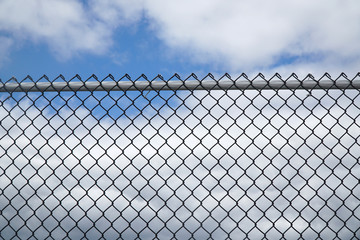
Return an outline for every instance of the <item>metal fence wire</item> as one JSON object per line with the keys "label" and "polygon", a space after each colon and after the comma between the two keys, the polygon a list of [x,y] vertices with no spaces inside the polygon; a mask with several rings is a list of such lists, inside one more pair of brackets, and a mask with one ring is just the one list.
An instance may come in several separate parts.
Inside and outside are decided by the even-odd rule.
{"label": "metal fence wire", "polygon": [[0,239],[209,239],[360,239],[360,145],[360,73],[350,79],[343,73],[334,80],[327,74],[316,80],[311,74],[301,80],[294,74],[284,80],[278,73],[269,79],[260,74],[251,80],[244,74],[235,79],[228,75],[217,78],[210,74],[201,79],[192,73],[186,80],[176,75],[165,81],[160,75],[150,80],[143,75],[134,80],[127,75],[116,81],[111,75],[100,81],[95,76],[83,81],[78,75],[67,81],[62,75],[51,81],[45,76],[35,82],[30,76],[19,82],[15,78],[0,84]]}

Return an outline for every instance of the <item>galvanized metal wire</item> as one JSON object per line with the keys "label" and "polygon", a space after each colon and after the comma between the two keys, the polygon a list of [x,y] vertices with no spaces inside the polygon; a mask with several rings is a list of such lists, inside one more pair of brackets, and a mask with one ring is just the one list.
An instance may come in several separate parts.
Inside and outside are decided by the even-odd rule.
{"label": "galvanized metal wire", "polygon": [[166,80],[160,75],[150,80],[144,75],[132,80],[128,74],[117,80],[111,75],[100,81],[95,75],[83,81],[78,75],[68,81],[62,75],[52,80],[45,76],[35,81],[30,76],[20,81],[14,78],[0,83],[0,239],[247,239],[360,239],[360,73],[349,79],[344,73],[333,79],[328,73],[319,78],[309,75],[301,80],[294,74],[284,79],[278,74],[268,78],[261,74],[252,79],[243,74],[235,79],[227,74],[218,78],[210,74],[201,79],[193,74],[183,80],[178,74]]}

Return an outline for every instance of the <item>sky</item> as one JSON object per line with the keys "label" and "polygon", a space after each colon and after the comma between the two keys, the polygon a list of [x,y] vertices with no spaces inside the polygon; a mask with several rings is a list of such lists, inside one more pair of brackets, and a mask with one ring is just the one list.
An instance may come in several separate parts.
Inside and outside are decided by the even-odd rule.
{"label": "sky", "polygon": [[202,76],[209,72],[220,75],[227,72],[235,76],[243,72],[251,76],[261,72],[270,76],[277,72],[285,76],[295,71],[300,77],[310,73],[320,77],[326,71],[337,77],[342,71],[353,77],[359,70],[360,56],[360,15],[358,11],[360,4],[357,0],[322,0],[318,1],[304,0],[287,1],[283,0],[267,1],[232,0],[224,2],[219,0],[202,1],[178,0],[174,1],[158,0],[136,0],[132,1],[118,0],[91,1],[71,0],[1,0],[0,5],[0,78],[4,81],[14,76],[21,79],[29,75],[36,79],[45,74],[52,78],[62,74],[68,79],[77,74],[86,79],[95,73],[100,79],[110,74],[119,77],[127,73],[136,78],[143,73],[151,78],[159,74],[169,77],[176,72],[185,77],[192,72]]}
{"label": "sky", "polygon": [[[33,236],[40,239],[48,237],[77,239],[85,236],[90,239],[122,237],[128,239],[153,239],[155,231],[161,239],[176,237],[180,239],[213,237],[217,239],[234,238],[268,239],[327,238],[351,239],[359,236],[360,217],[359,198],[360,193],[359,176],[360,97],[357,90],[324,90],[240,91],[202,91],[94,92],[0,93],[0,236],[26,238]],[[226,72],[235,77],[243,72],[252,77],[262,71],[267,77],[279,72],[284,78],[294,72],[302,78],[309,73],[319,77],[328,71],[334,78],[344,71],[350,79],[359,71],[360,55],[360,2],[353,0],[293,0],[253,1],[233,0],[166,1],[162,0],[88,0],[0,0],[0,78],[4,81],[14,76],[20,80],[29,75],[35,80],[46,74],[52,79],[62,73],[68,81],[78,73],[84,80],[95,73],[100,80],[111,73],[116,79],[127,73],[134,79],[144,73],[151,79],[159,74],[167,78],[177,73],[184,78],[193,72],[200,77],[210,72],[219,77]]]}

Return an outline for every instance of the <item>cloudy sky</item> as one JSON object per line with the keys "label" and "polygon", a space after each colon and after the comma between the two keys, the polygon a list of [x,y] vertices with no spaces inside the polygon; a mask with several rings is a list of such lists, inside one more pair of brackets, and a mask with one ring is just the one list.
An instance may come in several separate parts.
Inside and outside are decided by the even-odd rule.
{"label": "cloudy sky", "polygon": [[213,0],[201,0],[197,1],[183,0],[168,1],[164,0],[98,0],[83,1],[79,0],[0,0],[0,78],[6,80],[13,76],[20,78],[30,75],[37,78],[44,74],[54,77],[61,73],[68,77],[72,77],[77,73],[86,79],[93,73],[103,77],[110,73],[118,76],[128,73],[135,77],[143,73],[152,76],[159,74],[170,76],[176,72],[183,74],[194,72],[201,75],[208,72],[219,73],[229,72],[235,74],[243,72],[250,74],[261,72],[271,74],[278,71],[284,75],[294,72],[301,74],[311,73],[321,75],[324,71],[337,75],[342,71],[352,75],[359,71],[360,57],[360,17],[358,11],[360,4],[358,0],[295,0],[291,1],[281,0],[268,1],[260,0],[231,0],[227,1]]}
{"label": "cloudy sky", "polygon": [[[51,235],[55,238],[69,237],[76,239],[85,236],[90,239],[123,237],[129,239],[153,239],[155,231],[162,239],[179,238],[246,238],[257,239],[300,238],[349,239],[359,236],[359,175],[360,96],[356,90],[270,91],[227,91],[163,92],[29,93],[0,93],[0,234],[6,238],[34,236],[41,239]],[[0,78],[5,81],[14,76],[20,79],[30,74],[35,80],[45,74],[52,78],[62,74],[68,79],[78,73],[85,79],[94,73],[101,78],[111,73],[117,78],[128,72],[134,79],[143,72],[151,78],[161,73],[165,78],[177,72],[183,77],[193,72],[200,76],[209,72],[220,75],[226,72],[237,75],[243,72],[253,75],[262,72],[269,75],[279,71],[284,77],[294,71],[301,77],[310,72],[319,77],[326,71],[336,76],[345,71],[350,78],[360,70],[360,17],[358,0],[294,0],[208,1],[122,0],[0,0]]]}

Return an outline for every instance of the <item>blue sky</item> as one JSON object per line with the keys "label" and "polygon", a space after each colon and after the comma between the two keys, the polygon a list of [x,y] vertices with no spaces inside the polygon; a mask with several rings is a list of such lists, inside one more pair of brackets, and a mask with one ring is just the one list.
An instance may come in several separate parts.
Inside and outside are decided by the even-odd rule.
{"label": "blue sky", "polygon": [[114,44],[111,48],[112,53],[101,54],[99,55],[86,52],[73,56],[68,59],[57,59],[46,44],[27,42],[22,46],[10,52],[8,57],[1,67],[1,76],[4,80],[9,77],[14,76],[21,78],[27,75],[37,78],[45,74],[51,77],[55,77],[62,73],[66,78],[70,78],[77,74],[85,78],[94,73],[100,77],[104,77],[109,74],[119,77],[128,72],[134,79],[144,73],[150,76],[155,76],[159,74],[170,76],[174,72],[186,72],[187,68],[194,68],[195,64],[188,64],[184,61],[176,59],[175,57],[171,59],[163,50],[166,46],[157,39],[146,30],[145,23],[142,27],[145,32],[141,30],[134,32],[128,27],[117,31],[114,35]]}
{"label": "blue sky", "polygon": [[119,0],[91,1],[69,0],[35,0],[31,1],[19,0],[2,0],[0,4],[0,78],[7,81],[12,75],[20,79],[28,75],[37,78],[45,74],[52,78],[62,73],[69,79],[77,73],[85,79],[94,73],[101,78],[110,73],[117,78],[128,72],[134,79],[142,73],[153,77],[160,73],[167,78],[176,72],[184,76],[194,72],[201,76],[209,72],[220,74],[227,72],[237,75],[244,71],[250,75],[262,72],[268,75],[278,72],[285,76],[293,72],[302,75],[310,73],[321,76],[325,71],[337,76],[341,72],[345,72],[352,76],[359,71],[360,57],[360,15],[357,10],[360,6],[358,0],[321,0],[316,2],[308,0],[285,1],[281,0],[269,1],[258,0],[254,1],[229,1],[211,0],[191,1],[139,0],[131,1]]}

